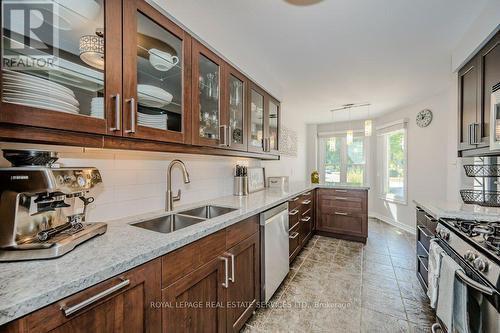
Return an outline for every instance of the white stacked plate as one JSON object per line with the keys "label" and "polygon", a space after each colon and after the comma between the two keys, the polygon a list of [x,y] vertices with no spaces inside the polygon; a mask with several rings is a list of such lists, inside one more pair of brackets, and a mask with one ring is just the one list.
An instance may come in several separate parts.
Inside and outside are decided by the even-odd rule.
{"label": "white stacked plate", "polygon": [[138,100],[138,104],[148,107],[160,108],[166,106],[172,101],[173,97],[170,93],[158,87],[150,85],[143,84],[139,84],[137,88]]}
{"label": "white stacked plate", "polygon": [[145,126],[158,129],[167,130],[167,121],[168,117],[166,114],[162,114],[154,115],[138,112],[138,124],[142,126]]}
{"label": "white stacked plate", "polygon": [[46,79],[30,75],[18,71],[14,71],[3,69],[2,93],[4,102],[32,107],[76,114],[79,113],[79,103],[76,99],[73,91],[59,84]]}
{"label": "white stacked plate", "polygon": [[104,98],[102,97],[94,97],[91,102],[91,109],[90,114],[92,117],[101,118],[103,119],[104,117]]}

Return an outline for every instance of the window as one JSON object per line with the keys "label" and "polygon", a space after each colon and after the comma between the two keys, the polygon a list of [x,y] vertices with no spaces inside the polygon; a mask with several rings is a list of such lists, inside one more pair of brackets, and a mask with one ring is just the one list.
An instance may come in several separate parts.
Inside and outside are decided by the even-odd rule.
{"label": "window", "polygon": [[354,136],[352,143],[348,145],[345,133],[332,135],[324,135],[320,136],[318,150],[320,178],[326,183],[343,183],[355,185],[363,185],[367,183],[366,167],[367,145],[366,140],[364,136]]}
{"label": "window", "polygon": [[378,170],[380,182],[380,194],[383,199],[403,204],[407,204],[407,136],[405,122],[398,125],[393,125],[379,131],[378,136],[378,147],[379,151],[377,155],[379,170]]}

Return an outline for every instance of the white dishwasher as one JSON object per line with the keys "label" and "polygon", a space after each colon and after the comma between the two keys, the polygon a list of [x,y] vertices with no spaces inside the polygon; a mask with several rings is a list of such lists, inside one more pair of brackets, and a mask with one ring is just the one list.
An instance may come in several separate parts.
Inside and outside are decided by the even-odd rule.
{"label": "white dishwasher", "polygon": [[289,271],[289,241],[288,203],[284,203],[260,214],[261,255],[261,300],[267,303],[273,295],[287,275]]}

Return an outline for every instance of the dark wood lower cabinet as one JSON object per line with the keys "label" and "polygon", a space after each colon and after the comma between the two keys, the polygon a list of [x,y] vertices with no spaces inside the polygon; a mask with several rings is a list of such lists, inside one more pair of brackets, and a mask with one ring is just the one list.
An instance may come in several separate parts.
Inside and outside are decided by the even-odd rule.
{"label": "dark wood lower cabinet", "polygon": [[164,304],[163,315],[163,332],[225,332],[226,316],[225,306],[227,294],[224,285],[226,280],[227,268],[222,258],[216,258],[176,282],[162,291]]}
{"label": "dark wood lower cabinet", "polygon": [[366,242],[368,235],[367,190],[322,189],[317,189],[317,209],[316,228],[319,234],[341,238],[355,241]]}
{"label": "dark wood lower cabinet", "polygon": [[[260,295],[260,257],[259,216],[253,216],[156,259],[16,320],[0,327],[0,333],[37,333],[56,332],[60,333],[89,332],[103,333],[116,332],[130,333],[143,332],[149,333],[172,332],[238,332],[256,308]],[[77,305],[111,288],[115,289],[113,292],[70,314],[66,313]]]}
{"label": "dark wood lower cabinet", "polygon": [[[0,332],[16,332],[43,333],[47,332],[68,333],[80,333],[93,332],[98,333],[119,332],[128,333],[143,332],[152,333],[161,332],[161,309],[150,306],[161,300],[161,262],[157,259],[105,281],[17,320],[0,328]],[[111,288],[115,288],[123,286],[108,296],[102,298],[70,314],[65,314],[77,305]]]}
{"label": "dark wood lower cabinet", "polygon": [[229,286],[227,290],[227,332],[239,332],[245,323],[252,315],[260,298],[260,257],[259,234],[258,232],[227,251],[230,258],[231,270]]}

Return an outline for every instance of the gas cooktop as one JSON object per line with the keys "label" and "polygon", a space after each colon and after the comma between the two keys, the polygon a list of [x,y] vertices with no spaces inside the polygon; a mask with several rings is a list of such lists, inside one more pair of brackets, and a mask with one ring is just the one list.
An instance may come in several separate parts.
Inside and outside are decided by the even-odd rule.
{"label": "gas cooktop", "polygon": [[500,262],[500,222],[491,222],[475,220],[449,219],[445,219],[445,221],[450,228],[478,246],[484,251],[488,252],[490,256]]}

